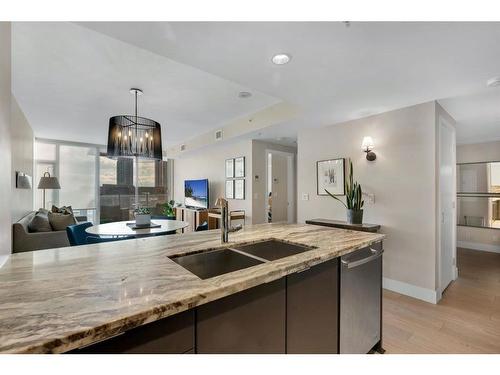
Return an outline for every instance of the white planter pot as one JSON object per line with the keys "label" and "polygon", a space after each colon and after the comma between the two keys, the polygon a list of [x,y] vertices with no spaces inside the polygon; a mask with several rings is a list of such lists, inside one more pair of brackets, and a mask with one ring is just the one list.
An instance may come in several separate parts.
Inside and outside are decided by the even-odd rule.
{"label": "white planter pot", "polygon": [[144,226],[152,224],[151,223],[151,215],[149,214],[136,214],[135,217],[136,221],[136,225]]}

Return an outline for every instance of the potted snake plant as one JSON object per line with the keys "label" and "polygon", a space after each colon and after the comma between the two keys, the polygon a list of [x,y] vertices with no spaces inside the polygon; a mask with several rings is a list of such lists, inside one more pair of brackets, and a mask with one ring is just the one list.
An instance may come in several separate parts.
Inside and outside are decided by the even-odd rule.
{"label": "potted snake plant", "polygon": [[326,189],[325,190],[327,194],[344,205],[347,210],[347,222],[350,224],[362,224],[364,200],[362,198],[362,190],[361,186],[358,182],[353,180],[353,168],[352,161],[350,161],[350,165],[349,176],[344,182],[346,199],[345,203],[340,199],[336,196],[332,194]]}

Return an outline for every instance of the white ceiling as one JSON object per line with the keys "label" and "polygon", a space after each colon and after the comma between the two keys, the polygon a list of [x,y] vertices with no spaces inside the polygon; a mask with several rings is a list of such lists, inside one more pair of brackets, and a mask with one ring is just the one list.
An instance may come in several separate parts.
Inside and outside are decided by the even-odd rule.
{"label": "white ceiling", "polygon": [[[144,93],[138,100],[139,115],[151,118],[162,124],[162,133],[166,145],[176,144],[201,132],[216,128],[227,121],[277,103],[279,99],[175,61],[72,23],[13,23],[12,66],[13,71],[12,82],[13,92],[38,137],[102,144],[106,143],[109,116],[134,113],[134,97],[129,92],[129,88],[136,87],[143,89]],[[239,91],[252,91],[253,95],[247,99],[238,98]]]}
{"label": "white ceiling", "polygon": [[[500,75],[500,23],[408,23],[354,22],[348,27],[338,22],[319,23],[189,22],[107,22],[71,24],[18,24],[13,27],[14,71],[13,91],[37,132],[53,132],[51,138],[62,138],[56,134],[77,134],[83,138],[93,128],[96,137],[103,134],[100,144],[104,142],[107,117],[132,110],[132,102],[127,90],[131,86],[140,86],[147,91],[139,110],[145,115],[166,124],[170,140],[177,142],[213,128],[229,119],[243,115],[280,101],[286,101],[300,108],[300,115],[294,120],[261,131],[261,138],[295,137],[297,130],[332,124],[430,100],[453,97],[457,99],[439,100],[459,122],[458,133],[459,142],[480,132],[486,137],[498,136],[496,127],[488,125],[500,119],[492,92],[484,89],[486,79]],[[275,66],[269,60],[277,52],[290,52],[293,61],[283,66]],[[255,93],[250,102],[235,99],[237,92],[243,90]]]}
{"label": "white ceiling", "polygon": [[444,99],[439,101],[442,106],[451,114],[457,122],[457,144],[473,143],[477,143],[500,140],[500,87],[494,88],[486,88],[468,95],[460,96]]}
{"label": "white ceiling", "polygon": [[[86,23],[85,26],[182,62],[251,87],[299,106],[302,110],[302,117],[291,123],[281,124],[262,132],[264,137],[294,136],[297,130],[313,126],[323,126],[436,99],[467,96],[484,90],[485,83],[489,78],[500,75],[500,23],[442,22],[350,22],[350,28],[339,22],[273,22],[269,23],[241,22],[192,22],[162,23]],[[500,137],[499,129],[481,121],[482,116],[500,122],[498,107],[483,105],[480,98],[470,97],[478,105],[453,105],[454,100],[442,101],[443,106],[458,119],[458,141],[463,142],[472,135],[480,134],[486,137]],[[276,52],[287,52],[293,56],[290,64],[283,66],[270,65],[270,58]],[[468,117],[467,125],[460,122],[463,117]]]}

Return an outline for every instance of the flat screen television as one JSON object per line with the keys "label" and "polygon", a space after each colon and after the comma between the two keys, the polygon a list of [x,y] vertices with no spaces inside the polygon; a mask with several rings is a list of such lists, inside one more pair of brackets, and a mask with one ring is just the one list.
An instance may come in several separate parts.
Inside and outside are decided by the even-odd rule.
{"label": "flat screen television", "polygon": [[207,209],[209,204],[209,186],[208,179],[201,179],[199,180],[185,180],[185,196],[184,205],[187,207],[198,208],[203,209]]}

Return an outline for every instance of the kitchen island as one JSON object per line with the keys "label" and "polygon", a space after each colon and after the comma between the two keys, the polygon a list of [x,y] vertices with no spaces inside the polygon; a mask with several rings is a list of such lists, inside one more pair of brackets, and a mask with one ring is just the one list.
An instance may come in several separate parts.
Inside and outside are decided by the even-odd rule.
{"label": "kitchen island", "polygon": [[[322,265],[331,264],[330,270],[338,269],[339,257],[375,245],[380,246],[385,235],[300,224],[262,224],[246,226],[242,231],[231,234],[229,244],[221,244],[219,230],[168,236],[134,239],[116,242],[46,250],[11,255],[0,268],[0,353],[62,353],[85,347],[92,348],[94,343],[118,340],[121,334],[154,327],[153,331],[158,332],[160,328],[152,326],[174,319],[172,332],[189,331],[180,341],[193,334],[188,326],[198,324],[196,315],[205,316],[205,323],[234,310],[234,304],[251,306],[256,301],[265,300],[274,308],[273,298],[286,303],[268,316],[290,318],[294,303],[300,305],[301,301],[287,301],[287,295],[301,297],[300,287],[295,295],[289,286],[291,276],[304,274]],[[258,264],[231,272],[203,279],[184,268],[175,261],[181,256],[265,241],[271,239],[307,247],[307,251]],[[214,331],[199,325],[191,348],[180,348],[178,352],[209,352],[196,348],[206,340],[198,334]],[[253,315],[244,310],[236,319],[247,319]],[[287,353],[293,342],[279,344]],[[331,309],[341,309],[332,300]],[[298,319],[296,331],[300,331],[301,320]],[[284,330],[290,329],[283,318]],[[244,298],[249,303],[234,300]],[[322,275],[313,276],[319,281]]]}

